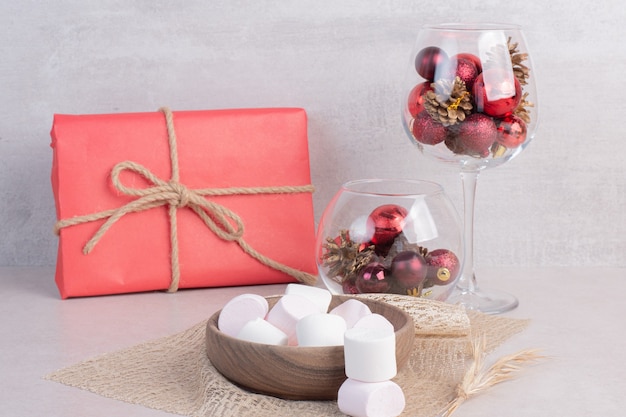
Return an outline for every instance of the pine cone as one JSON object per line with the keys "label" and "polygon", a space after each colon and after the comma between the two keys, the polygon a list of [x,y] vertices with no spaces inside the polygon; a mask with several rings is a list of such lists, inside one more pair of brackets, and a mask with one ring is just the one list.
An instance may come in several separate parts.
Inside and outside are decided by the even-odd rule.
{"label": "pine cone", "polygon": [[342,230],[337,240],[329,237],[324,245],[325,251],[322,257],[324,266],[329,268],[328,275],[336,281],[341,282],[354,276],[371,261],[375,254],[373,245],[365,247],[358,243],[351,240],[347,230]]}
{"label": "pine cone", "polygon": [[514,74],[522,86],[527,84],[527,79],[529,78],[529,74],[530,70],[527,66],[522,63],[528,59],[528,53],[519,53],[518,48],[518,43],[511,43],[511,37],[509,37],[507,41],[510,57],[511,55],[511,60]]}
{"label": "pine cone", "polygon": [[424,107],[431,117],[445,126],[451,126],[464,121],[466,116],[470,114],[473,107],[471,103],[471,95],[467,90],[465,83],[457,76],[454,80],[441,79],[430,85],[433,89],[425,93]]}
{"label": "pine cone", "polygon": [[514,114],[524,121],[527,125],[531,120],[529,112],[526,107],[534,107],[533,103],[526,100],[528,96],[527,92],[523,94],[523,95],[521,100],[517,107],[514,111]]}

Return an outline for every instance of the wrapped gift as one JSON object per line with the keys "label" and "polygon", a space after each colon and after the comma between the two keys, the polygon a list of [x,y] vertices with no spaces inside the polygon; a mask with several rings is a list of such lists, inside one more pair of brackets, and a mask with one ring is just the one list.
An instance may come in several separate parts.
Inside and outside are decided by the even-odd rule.
{"label": "wrapped gift", "polygon": [[169,112],[168,108],[152,113],[96,115],[55,115],[51,134],[53,153],[52,182],[58,221],[55,229],[59,235],[56,281],[62,298],[184,288],[249,285],[300,281],[314,283],[316,270],[314,255],[315,235],[305,110],[291,108]]}

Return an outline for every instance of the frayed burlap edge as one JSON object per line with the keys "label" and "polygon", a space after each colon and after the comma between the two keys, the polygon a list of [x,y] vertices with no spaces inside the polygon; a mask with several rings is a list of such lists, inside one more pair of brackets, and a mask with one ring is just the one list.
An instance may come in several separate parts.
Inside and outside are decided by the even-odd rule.
{"label": "frayed burlap edge", "polygon": [[[270,417],[298,415],[304,417],[341,416],[335,401],[289,401],[249,392],[234,385],[220,375],[207,358],[205,347],[205,320],[180,333],[93,358],[47,375],[45,379],[86,390],[102,396],[180,415],[195,417],[221,416],[226,417],[239,417],[243,416]],[[413,352],[408,364],[394,379],[403,389],[407,402],[403,416],[430,417],[437,415],[456,398],[468,361],[472,355],[472,338],[478,335],[485,338],[484,352],[490,352],[512,336],[528,327],[529,321],[469,312],[468,316],[471,326],[470,334],[461,336],[431,335],[417,335]]]}

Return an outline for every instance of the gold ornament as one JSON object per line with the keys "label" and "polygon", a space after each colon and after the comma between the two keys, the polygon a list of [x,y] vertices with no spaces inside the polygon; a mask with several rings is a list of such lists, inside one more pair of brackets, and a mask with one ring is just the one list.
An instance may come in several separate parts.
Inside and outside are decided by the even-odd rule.
{"label": "gold ornament", "polygon": [[431,295],[432,294],[432,290],[426,291],[424,294],[423,291],[424,287],[422,282],[418,287],[411,288],[406,290],[406,294],[409,296],[416,297],[427,297]]}
{"label": "gold ornament", "polygon": [[470,114],[473,107],[471,103],[471,95],[467,90],[466,84],[458,76],[453,80],[441,79],[431,84],[432,90],[427,91],[425,95],[424,108],[434,120],[439,122],[445,126],[449,126],[454,125],[465,120],[466,116]]}
{"label": "gold ornament", "polygon": [[503,156],[507,149],[505,146],[497,142],[495,142],[492,146],[491,151],[494,158],[497,158]]}
{"label": "gold ornament", "polygon": [[437,271],[436,275],[439,280],[443,282],[447,282],[451,277],[451,273],[449,269],[445,267],[440,267]]}
{"label": "gold ornament", "polygon": [[407,291],[407,295],[415,297],[420,297],[421,295],[421,288],[412,288],[405,291]]}

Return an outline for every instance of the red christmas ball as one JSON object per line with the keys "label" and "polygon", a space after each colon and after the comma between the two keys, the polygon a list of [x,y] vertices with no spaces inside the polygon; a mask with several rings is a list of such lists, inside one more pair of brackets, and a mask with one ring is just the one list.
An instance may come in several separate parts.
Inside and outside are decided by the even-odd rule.
{"label": "red christmas ball", "polygon": [[409,212],[404,207],[393,204],[386,204],[374,209],[369,216],[374,224],[374,236],[372,236],[372,243],[377,246],[386,246],[391,245],[397,236],[401,233],[404,226],[404,219]]}
{"label": "red christmas ball", "polygon": [[445,249],[437,249],[428,253],[426,257],[426,263],[428,268],[427,279],[432,285],[447,285],[455,280],[460,270],[460,262],[457,256],[452,251]]}
{"label": "red christmas ball", "polygon": [[446,53],[440,47],[431,46],[423,49],[416,55],[415,62],[415,66],[416,70],[420,76],[429,81],[433,81],[438,71],[442,68],[448,67],[447,66],[449,59]]}
{"label": "red christmas ball", "polygon": [[489,156],[490,148],[496,139],[497,133],[497,129],[494,121],[488,116],[479,113],[475,113],[467,117],[464,122],[460,124],[457,132],[456,143],[463,150],[458,153],[464,153],[472,155],[477,154],[482,157]]}
{"label": "red christmas ball", "polygon": [[409,94],[408,101],[408,110],[410,114],[414,117],[418,115],[424,108],[424,94],[428,91],[432,90],[431,83],[427,81],[417,85],[413,88]]}
{"label": "red christmas ball", "polygon": [[465,84],[468,91],[471,91],[474,84],[480,72],[473,60],[463,57],[459,57],[457,54],[457,58],[454,62],[455,72],[455,76],[458,76]]}
{"label": "red christmas ball", "polygon": [[391,282],[388,271],[381,263],[373,262],[363,268],[358,275],[355,282],[357,290],[361,293],[384,293],[389,291],[391,287]]}
{"label": "red christmas ball", "polygon": [[497,127],[497,134],[496,141],[501,144],[510,149],[515,148],[522,144],[526,140],[527,129],[526,124],[520,117],[513,115],[509,115],[501,119],[496,121]]}
{"label": "red christmas ball", "polygon": [[411,127],[411,131],[414,137],[418,142],[429,145],[435,145],[444,141],[447,135],[447,128],[432,118],[426,110],[422,110],[415,118]]}
{"label": "red christmas ball", "polygon": [[425,280],[427,272],[426,262],[420,254],[412,251],[404,251],[394,257],[391,264],[391,274],[396,283],[405,289],[411,289],[416,288]]}
{"label": "red christmas ball", "polygon": [[451,59],[451,61],[457,61],[461,59],[466,59],[472,62],[476,67],[478,71],[478,73],[482,72],[482,63],[479,57],[473,54],[469,53],[461,53],[454,55]]}
{"label": "red christmas ball", "polygon": [[500,117],[504,116],[513,112],[520,102],[522,95],[521,85],[512,72],[509,72],[496,68],[484,71],[476,78],[473,88],[473,94],[476,106],[476,110],[491,116]]}

